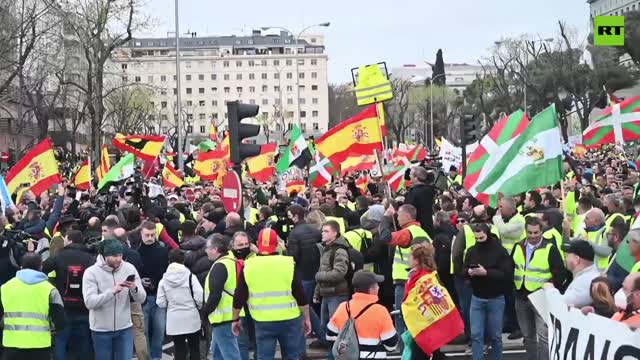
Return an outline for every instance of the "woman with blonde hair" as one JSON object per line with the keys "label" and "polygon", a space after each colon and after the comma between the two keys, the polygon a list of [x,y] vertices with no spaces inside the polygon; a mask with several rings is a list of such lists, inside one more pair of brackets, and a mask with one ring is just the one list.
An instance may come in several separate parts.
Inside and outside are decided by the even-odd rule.
{"label": "woman with blonde hair", "polygon": [[305,217],[305,222],[315,227],[319,230],[321,229],[323,224],[326,222],[326,218],[324,214],[319,210],[311,210]]}

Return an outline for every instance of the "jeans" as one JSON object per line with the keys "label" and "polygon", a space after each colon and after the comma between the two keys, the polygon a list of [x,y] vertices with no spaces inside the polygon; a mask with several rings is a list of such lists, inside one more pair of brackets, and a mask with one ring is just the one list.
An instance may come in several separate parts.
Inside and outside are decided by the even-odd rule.
{"label": "jeans", "polygon": [[94,346],[95,360],[131,360],[133,356],[133,330],[131,327],[123,330],[116,331],[100,332],[92,331],[92,335]]}
{"label": "jeans", "polygon": [[77,350],[78,358],[83,359],[89,359],[91,348],[91,334],[89,324],[88,314],[83,315],[77,314],[68,314],[66,326],[62,330],[58,330],[55,335],[55,360],[65,360],[67,357],[67,348],[70,339],[73,339],[72,344]]}
{"label": "jeans", "polygon": [[[405,284],[403,283],[401,284],[395,284],[395,295],[394,310],[401,310],[401,305],[404,295],[405,288]],[[401,311],[395,317],[396,324],[395,322],[396,331],[399,336],[405,332],[406,328],[402,315]],[[404,348],[404,344],[401,340],[397,348],[402,352]]]}
{"label": "jeans", "polygon": [[[348,301],[348,296],[344,295],[340,296],[323,297],[321,304],[321,320],[323,331],[326,327],[331,318],[335,313],[339,305],[343,302]],[[328,359],[332,360],[333,356],[331,350],[329,350],[328,355]]]}
{"label": "jeans", "polygon": [[143,307],[145,322],[145,334],[148,343],[149,355],[152,360],[158,360],[162,358],[162,347],[165,334],[166,316],[166,308],[159,308],[156,303],[156,295],[152,295],[147,297],[147,300]]}
{"label": "jeans", "polygon": [[325,342],[325,334],[324,329],[321,324],[319,316],[316,312],[312,307],[313,301],[313,297],[316,284],[315,280],[303,280],[302,283],[306,298],[309,305],[309,313],[312,330],[316,335],[320,341]]}
{"label": "jeans", "polygon": [[527,360],[549,360],[548,339],[548,333],[547,326],[543,319],[538,314],[533,306],[526,296],[516,294],[516,312],[520,328],[523,334]]}
{"label": "jeans", "polygon": [[472,295],[470,309],[471,339],[472,349],[472,360],[480,360],[484,359],[484,343],[485,337],[489,339],[491,347],[489,359],[494,360],[500,360],[502,357],[502,335],[503,316],[505,305],[505,300],[503,295],[494,298],[486,299],[473,296]]}
{"label": "jeans", "polygon": [[298,360],[301,354],[299,352],[299,335],[302,331],[301,317],[285,321],[263,322],[255,322],[256,336],[256,348],[257,360],[271,360],[275,358],[276,346],[276,342],[279,342],[283,360]]}
{"label": "jeans", "polygon": [[189,360],[200,360],[200,337],[201,331],[199,330],[191,334],[177,335],[172,336],[175,351],[174,356],[175,360],[187,360],[187,352],[189,352]]}
{"label": "jeans", "polygon": [[237,342],[240,355],[242,360],[248,360],[249,356],[250,328],[253,324],[253,320],[245,316],[240,319],[241,325],[241,330],[240,334],[237,338]]}
{"label": "jeans", "polygon": [[455,276],[455,286],[461,313],[464,322],[465,332],[465,336],[469,337],[471,329],[470,322],[470,307],[472,294],[472,290],[470,285],[463,277]]}
{"label": "jeans", "polygon": [[238,343],[236,338],[233,334],[231,329],[232,325],[231,323],[226,323],[224,324],[212,326],[212,332],[211,351],[213,359],[236,360],[241,360],[240,352],[238,347]]}

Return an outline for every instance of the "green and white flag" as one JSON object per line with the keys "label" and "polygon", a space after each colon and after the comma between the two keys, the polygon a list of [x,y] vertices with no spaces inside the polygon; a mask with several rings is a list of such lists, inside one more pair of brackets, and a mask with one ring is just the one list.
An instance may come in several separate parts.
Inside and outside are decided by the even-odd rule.
{"label": "green and white flag", "polygon": [[308,164],[311,159],[312,155],[307,143],[300,129],[297,124],[294,124],[290,134],[289,143],[283,154],[282,153],[276,167],[277,173],[282,173],[294,165],[302,169]]}
{"label": "green and white flag", "polygon": [[562,161],[563,157],[561,132],[558,124],[555,105],[551,105],[534,117],[527,127],[508,149],[494,167],[476,188],[479,193],[496,194],[501,193],[506,196],[510,196],[538,188],[554,184],[562,179]]}
{"label": "green and white flag", "polygon": [[108,171],[98,185],[97,189],[99,192],[102,188],[107,187],[107,188],[112,184],[126,179],[134,175],[134,168],[135,158],[134,154],[129,153],[125,156],[115,165]]}

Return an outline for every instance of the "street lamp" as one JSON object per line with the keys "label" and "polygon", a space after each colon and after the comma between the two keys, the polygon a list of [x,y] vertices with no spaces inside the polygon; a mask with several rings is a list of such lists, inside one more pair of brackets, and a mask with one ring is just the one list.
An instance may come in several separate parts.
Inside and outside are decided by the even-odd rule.
{"label": "street lamp", "polygon": [[182,171],[184,170],[184,161],[182,143],[182,134],[181,97],[181,83],[180,60],[179,31],[179,1],[175,0],[175,28],[176,50],[176,88],[177,100],[176,104],[177,140],[178,144],[177,148],[178,158],[178,169]]}
{"label": "street lamp", "polygon": [[295,44],[295,50],[294,57],[296,64],[296,97],[298,126],[301,128],[301,124],[300,115],[301,111],[300,96],[300,88],[299,65],[299,59],[298,42],[303,33],[309,29],[316,27],[329,27],[331,22],[324,22],[318,24],[312,25],[305,28],[300,31],[297,36],[291,31],[286,28],[278,26],[269,26],[261,27],[261,30],[266,31],[272,29],[278,29],[283,30],[290,34],[294,38]]}

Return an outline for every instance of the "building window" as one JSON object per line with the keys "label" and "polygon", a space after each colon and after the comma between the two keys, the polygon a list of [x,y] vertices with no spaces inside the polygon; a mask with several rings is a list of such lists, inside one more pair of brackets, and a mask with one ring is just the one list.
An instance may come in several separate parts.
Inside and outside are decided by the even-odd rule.
{"label": "building window", "polygon": [[300,118],[305,118],[306,116],[306,111],[300,111]]}
{"label": "building window", "polygon": [[[166,114],[162,114],[160,117],[161,120],[166,121],[168,120],[168,116]],[[166,130],[163,131],[166,132]]]}
{"label": "building window", "polygon": [[[193,126],[189,125],[188,127],[187,125],[187,133],[193,133]],[[192,117],[192,114],[190,114],[188,115]]]}
{"label": "building window", "polygon": [[286,90],[288,92],[292,92],[293,90],[293,86],[291,85],[287,85]]}
{"label": "building window", "polygon": [[199,116],[199,120],[205,120],[206,118],[206,114],[202,113],[200,113]]}
{"label": "building window", "polygon": [[249,92],[251,93],[255,93],[255,86],[250,86],[249,88]]}
{"label": "building window", "polygon": [[297,65],[304,65],[304,59],[299,59],[297,63],[299,64]]}
{"label": "building window", "polygon": [[[169,129],[165,126],[163,126],[162,129],[162,133],[167,133],[167,129]],[[168,120],[166,118],[166,115],[164,120]]]}
{"label": "building window", "polygon": [[218,101],[216,100],[212,100],[211,104],[213,107],[217,107],[218,103]]}
{"label": "building window", "polygon": [[223,61],[223,67],[229,67],[229,61]]}
{"label": "building window", "polygon": [[224,114],[224,118],[227,119],[228,119],[228,113],[225,112]]}
{"label": "building window", "polygon": [[205,77],[204,74],[199,74],[198,77],[199,81],[204,81]]}
{"label": "building window", "polygon": [[122,70],[126,70],[128,66],[127,64],[121,64],[121,66]]}
{"label": "building window", "polygon": [[[287,126],[287,127],[289,131],[292,130],[293,126],[293,125],[292,123],[288,123]],[[292,111],[291,113],[291,115],[292,113],[291,118],[293,115]]]}
{"label": "building window", "polygon": [[291,66],[292,64],[292,60],[286,60],[286,64],[287,66]]}
{"label": "building window", "polygon": [[280,77],[280,73],[274,73],[274,79],[279,79]]}
{"label": "building window", "polygon": [[313,79],[317,79],[317,72],[312,72],[311,74],[311,78]]}
{"label": "building window", "polygon": [[188,102],[187,100],[187,107],[191,107],[193,104],[193,102],[189,100]]}
{"label": "building window", "polygon": [[251,99],[249,100],[249,104],[250,104],[254,105],[255,103],[255,99]]}
{"label": "building window", "polygon": [[254,73],[250,73],[249,76],[249,80],[253,80],[255,79],[255,75]]}
{"label": "building window", "polygon": [[204,94],[205,92],[205,88],[199,88],[199,94]]}
{"label": "building window", "polygon": [[134,82],[141,82],[141,77],[139,76],[135,76],[134,80],[136,81]]}
{"label": "building window", "polygon": [[268,74],[266,73],[262,73],[261,75],[261,79],[266,80],[267,80],[268,76]]}
{"label": "building window", "polygon": [[236,67],[242,67],[242,61],[236,61]]}
{"label": "building window", "polygon": [[224,87],[224,93],[230,93],[230,87]]}
{"label": "building window", "polygon": [[[201,125],[200,128],[200,133],[205,133],[205,128],[207,128],[203,125]],[[203,115],[202,113],[201,115]]]}
{"label": "building window", "polygon": [[312,112],[312,117],[314,117],[314,118],[318,117],[319,113],[319,112],[315,110],[313,111]]}
{"label": "building window", "polygon": [[312,98],[312,104],[318,104],[318,98]]}
{"label": "building window", "polygon": [[223,80],[224,79],[226,81],[230,80],[230,75],[228,74],[224,74]]}
{"label": "building window", "polygon": [[218,118],[218,114],[219,113],[215,112],[213,113],[212,114],[212,119],[217,120]]}
{"label": "building window", "polygon": [[161,104],[161,108],[167,108],[167,103],[166,101],[162,101]]}
{"label": "building window", "polygon": [[287,100],[287,104],[290,105],[294,104],[293,103],[293,99],[292,98],[288,98]]}
{"label": "building window", "polygon": [[281,131],[281,125],[280,123],[276,123],[276,131]]}
{"label": "building window", "polygon": [[299,87],[299,91],[302,92],[306,91],[305,90],[305,86],[304,85],[300,85]]}
{"label": "building window", "polygon": [[192,88],[186,88],[186,94],[192,94]]}
{"label": "building window", "polygon": [[186,74],[186,79],[187,81],[191,81],[192,79],[192,75],[188,74],[187,76]]}
{"label": "building window", "polygon": [[266,85],[262,85],[262,91],[263,93],[268,91],[268,86]]}
{"label": "building window", "polygon": [[236,80],[242,80],[242,75],[243,74],[240,73],[236,74]]}
{"label": "building window", "polygon": [[274,60],[273,63],[274,66],[278,66],[280,65],[280,61],[278,60]]}
{"label": "building window", "polygon": [[211,90],[214,94],[217,93],[217,87],[212,87]]}
{"label": "building window", "polygon": [[173,75],[173,81],[177,81],[177,75]]}
{"label": "building window", "polygon": [[160,78],[161,83],[162,82],[166,82],[167,81],[167,77],[164,75],[163,74]]}
{"label": "building window", "polygon": [[313,66],[317,65],[317,59],[311,59],[310,61],[311,65],[315,65]]}
{"label": "building window", "polygon": [[304,79],[305,77],[304,72],[300,72],[298,75],[299,79]]}
{"label": "building window", "polygon": [[160,91],[160,93],[162,96],[166,96],[167,94],[167,90],[166,88],[162,88]]}
{"label": "building window", "polygon": [[318,89],[318,85],[312,85],[311,89],[313,90],[311,91],[317,91]]}
{"label": "building window", "polygon": [[278,105],[282,104],[281,103],[281,99],[280,98],[276,98],[275,100],[275,104]]}
{"label": "building window", "polygon": [[217,75],[215,74],[211,74],[210,78],[214,81],[217,80]]}
{"label": "building window", "polygon": [[299,98],[299,102],[300,104],[304,104],[306,103],[305,98]]}
{"label": "building window", "polygon": [[242,93],[242,87],[236,87],[236,92],[238,93]]}
{"label": "building window", "polygon": [[[193,114],[187,114],[187,120],[193,120]],[[191,132],[194,130],[189,131]]]}
{"label": "building window", "polygon": [[304,132],[306,132],[306,123],[302,123],[300,124],[301,126],[301,130]]}
{"label": "building window", "polygon": [[274,86],[274,92],[279,92],[280,90],[280,86]]}
{"label": "building window", "polygon": [[177,95],[177,88],[173,88],[173,95]]}
{"label": "building window", "polygon": [[262,105],[268,105],[268,99],[262,99]]}
{"label": "building window", "polygon": [[313,130],[319,130],[319,124],[316,122],[315,122],[311,125],[313,125]]}
{"label": "building window", "polygon": [[199,100],[199,106],[203,107],[206,106],[206,101],[204,100]]}
{"label": "building window", "polygon": [[286,77],[286,79],[291,79],[293,78],[293,74],[291,72],[287,72]]}
{"label": "building window", "polygon": [[248,62],[248,66],[250,67],[254,67],[255,65],[255,61],[253,60],[249,60]]}

